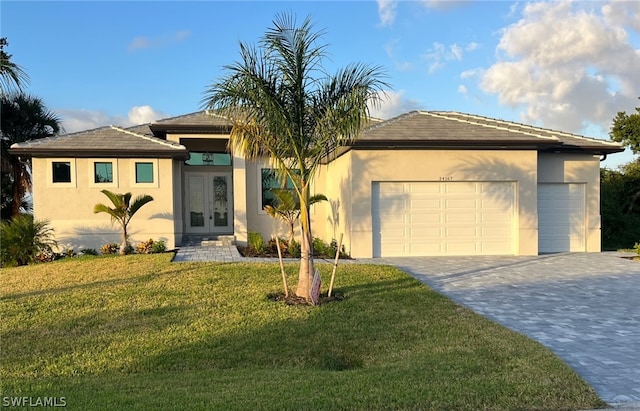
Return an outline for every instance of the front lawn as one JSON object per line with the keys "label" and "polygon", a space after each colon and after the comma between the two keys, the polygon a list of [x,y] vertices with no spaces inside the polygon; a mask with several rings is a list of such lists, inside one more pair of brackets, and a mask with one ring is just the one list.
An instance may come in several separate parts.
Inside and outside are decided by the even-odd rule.
{"label": "front lawn", "polygon": [[[269,300],[267,294],[278,292],[281,280],[278,264],[170,263],[171,254],[75,258],[47,264],[3,269],[0,312],[2,401],[16,397],[63,399],[68,410],[166,410],[343,409],[490,410],[536,409],[563,410],[596,408],[604,405],[590,387],[552,353],[539,344],[495,324],[446,299],[394,267],[348,264],[339,266],[335,288],[345,299],[316,306],[292,306]],[[318,265],[327,284],[332,266]],[[295,283],[297,268],[289,264],[290,281]]]}

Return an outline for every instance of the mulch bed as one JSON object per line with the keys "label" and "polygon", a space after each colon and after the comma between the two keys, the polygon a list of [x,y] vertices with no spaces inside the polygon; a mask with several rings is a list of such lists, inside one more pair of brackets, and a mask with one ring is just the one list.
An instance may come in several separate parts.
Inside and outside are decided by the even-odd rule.
{"label": "mulch bed", "polygon": [[[290,292],[288,297],[285,296],[284,292],[277,292],[275,293],[271,293],[267,295],[267,299],[271,301],[278,302],[282,302],[287,305],[296,306],[306,306],[312,304],[304,298],[296,295]],[[342,301],[346,298],[343,293],[336,291],[333,295],[329,297],[326,293],[320,295],[317,306],[328,303]]]}

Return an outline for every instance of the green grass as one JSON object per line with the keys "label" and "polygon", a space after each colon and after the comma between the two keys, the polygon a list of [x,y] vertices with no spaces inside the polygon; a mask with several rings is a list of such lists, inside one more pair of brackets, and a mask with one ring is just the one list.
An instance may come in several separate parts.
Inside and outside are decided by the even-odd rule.
{"label": "green grass", "polygon": [[[278,264],[171,263],[169,254],[102,257],[82,257],[41,265],[3,269],[0,309],[2,397],[64,397],[69,410],[125,409],[129,410],[172,409],[204,410],[305,409],[527,410],[532,409],[564,410],[595,408],[605,405],[588,385],[554,355],[539,344],[499,326],[448,300],[395,268],[369,265],[340,265],[335,288],[345,299],[316,306],[291,306],[269,300],[266,295],[278,291],[281,279]],[[327,284],[332,266],[319,265]],[[296,266],[288,265],[289,278],[295,283]]]}

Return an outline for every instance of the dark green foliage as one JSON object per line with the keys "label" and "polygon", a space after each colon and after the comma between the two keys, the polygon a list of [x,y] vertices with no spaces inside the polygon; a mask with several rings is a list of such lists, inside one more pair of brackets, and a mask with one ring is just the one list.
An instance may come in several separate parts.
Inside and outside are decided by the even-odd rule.
{"label": "dark green foliage", "polygon": [[622,143],[627,146],[636,154],[640,153],[640,107],[636,107],[636,113],[630,114],[629,115],[624,112],[618,112],[613,121],[613,125],[610,134],[611,140]]}
{"label": "dark green foliage", "polygon": [[297,241],[294,238],[289,246],[288,251],[291,256],[295,258],[300,258],[301,254],[301,244]]}
{"label": "dark green foliage", "polygon": [[15,217],[9,222],[0,222],[0,236],[2,240],[0,243],[0,264],[3,266],[16,266],[25,265],[37,261],[51,260],[55,254],[53,250],[57,247],[57,243],[54,237],[54,231],[49,225],[49,221],[35,221],[32,215],[26,214]]}
{"label": "dark green foliage", "polygon": [[18,216],[21,211],[28,211],[30,206],[25,203],[25,196],[31,189],[31,159],[11,154],[9,150],[12,144],[53,136],[61,131],[61,121],[57,115],[47,109],[43,101],[39,98],[22,93],[1,95],[1,109],[0,126],[2,137],[0,142],[2,165],[1,169],[2,195],[2,219]]}
{"label": "dark green foliage", "polygon": [[628,249],[632,248],[634,244],[640,240],[640,158],[624,166],[619,170],[601,169],[601,205],[602,227],[602,250]]}
{"label": "dark green foliage", "polygon": [[252,250],[259,254],[263,253],[265,250],[265,244],[263,239],[260,233],[254,232],[249,232],[248,235],[248,246]]}
{"label": "dark green foliage", "polygon": [[95,256],[99,255],[98,251],[92,248],[87,248],[89,249],[83,249],[79,252],[83,255],[91,255]]}
{"label": "dark green foliage", "polygon": [[154,253],[162,253],[166,251],[166,244],[164,240],[158,240],[154,242],[153,243],[151,252]]}

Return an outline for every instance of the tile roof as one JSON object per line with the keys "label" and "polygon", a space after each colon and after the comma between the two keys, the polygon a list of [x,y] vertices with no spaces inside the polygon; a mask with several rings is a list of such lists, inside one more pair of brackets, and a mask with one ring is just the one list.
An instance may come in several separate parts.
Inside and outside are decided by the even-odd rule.
{"label": "tile roof", "polygon": [[523,124],[456,112],[413,111],[374,125],[364,130],[354,147],[397,146],[425,147],[446,146],[467,146],[474,149],[479,146],[518,147],[530,146],[538,149],[557,149],[592,150],[609,153],[623,151],[623,147],[617,143]]}
{"label": "tile roof", "polygon": [[144,131],[144,127],[139,129],[135,127],[128,129],[112,126],[107,126],[81,132],[28,141],[11,145],[11,152],[18,154],[28,154],[36,157],[55,156],[94,157],[98,156],[111,157],[148,157],[171,158],[188,158],[189,154],[186,148],[180,144],[136,132],[136,131]]}
{"label": "tile roof", "polygon": [[[339,155],[353,148],[439,148],[452,147],[464,149],[491,148],[496,149],[534,149],[542,151],[585,151],[601,154],[620,152],[625,149],[617,143],[524,124],[457,112],[413,111],[388,120],[371,119],[370,124],[351,147],[339,147],[334,154]],[[165,139],[167,133],[230,133],[230,123],[226,118],[209,111],[200,111],[193,113],[164,119],[151,123],[125,128],[111,126],[39,140],[33,140],[11,146],[14,153],[38,156],[62,155],[85,156],[146,156],[188,158],[188,152],[184,146]]]}

